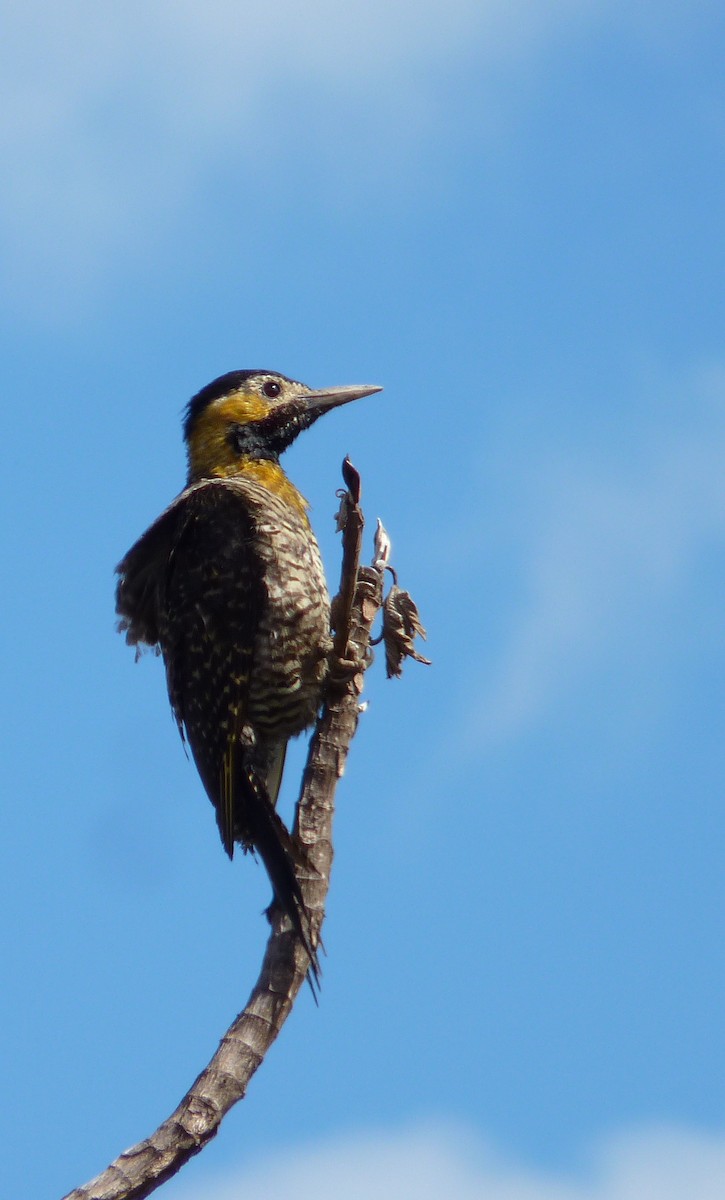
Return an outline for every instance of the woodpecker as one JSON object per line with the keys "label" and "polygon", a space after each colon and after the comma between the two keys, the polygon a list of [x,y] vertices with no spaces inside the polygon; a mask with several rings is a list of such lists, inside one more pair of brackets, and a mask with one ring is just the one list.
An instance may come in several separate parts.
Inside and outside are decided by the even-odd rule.
{"label": "woodpecker", "polygon": [[307,515],[308,504],[284,472],[278,459],[299,434],[330,409],[382,390],[376,386],[349,386],[317,390],[270,370],[244,370],[224,374],[195,394],[185,410],[184,429],[189,474],[183,491],[130,549],[118,566],[116,605],[120,628],[130,645],[155,647],[163,657],[170,703],[183,741],[188,744],[207,795],[214,806],[222,844],[231,859],[236,844],[260,854],[276,898],[306,947],[314,975],[316,968],[309,923],[294,869],[302,855],[276,810],[287,742],[312,724],[319,708],[331,648],[329,599],[319,549]]}

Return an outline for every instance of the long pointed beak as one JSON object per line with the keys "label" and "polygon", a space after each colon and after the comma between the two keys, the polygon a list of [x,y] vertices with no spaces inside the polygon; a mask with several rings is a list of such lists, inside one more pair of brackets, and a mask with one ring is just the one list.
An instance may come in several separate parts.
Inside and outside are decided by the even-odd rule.
{"label": "long pointed beak", "polygon": [[316,390],[307,394],[306,398],[309,411],[318,415],[328,410],[366,396],[382,391],[382,387],[377,385],[348,385]]}

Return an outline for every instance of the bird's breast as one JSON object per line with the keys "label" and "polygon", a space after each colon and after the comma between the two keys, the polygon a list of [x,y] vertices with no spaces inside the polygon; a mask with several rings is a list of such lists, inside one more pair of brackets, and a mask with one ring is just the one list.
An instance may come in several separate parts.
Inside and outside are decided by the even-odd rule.
{"label": "bird's breast", "polygon": [[297,733],[311,724],[318,709],[331,646],[330,627],[330,603],[318,545],[305,515],[281,502],[266,504],[255,516],[256,551],[263,565],[265,601],[255,638],[254,664],[250,679],[249,718],[262,736],[287,737]]}

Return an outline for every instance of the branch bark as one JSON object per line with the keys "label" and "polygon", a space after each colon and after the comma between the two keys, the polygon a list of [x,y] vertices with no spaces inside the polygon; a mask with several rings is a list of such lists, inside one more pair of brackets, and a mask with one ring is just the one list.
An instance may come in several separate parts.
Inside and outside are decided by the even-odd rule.
{"label": "branch bark", "polygon": [[[288,920],[273,910],[269,915],[272,926],[259,977],[246,1006],[221,1039],[217,1051],[177,1107],[152,1135],[124,1152],[97,1177],[69,1193],[63,1200],[138,1200],[149,1195],[214,1138],[227,1111],[244,1096],[249,1083],[290,1012],[310,963]],[[311,918],[313,945],[319,944],[333,855],[332,834],[334,795],[357,725],[364,673],[368,664],[372,625],[382,605],[383,579],[387,556],[387,539],[376,538],[376,559],[371,567],[358,567],[364,516],[359,508],[360,479],[347,458],[342,466],[345,483],[338,524],[344,536],[340,590],[333,605],[334,653],[340,668],[331,672],[326,698],[313,734],[296,811],[294,831],[304,845],[311,869],[299,872],[302,894]]]}

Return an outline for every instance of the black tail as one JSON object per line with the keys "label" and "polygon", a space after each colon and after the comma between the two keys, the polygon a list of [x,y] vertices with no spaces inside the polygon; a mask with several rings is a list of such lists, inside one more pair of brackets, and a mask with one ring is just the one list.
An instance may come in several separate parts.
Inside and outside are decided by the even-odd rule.
{"label": "black tail", "polygon": [[241,785],[248,798],[245,808],[245,819],[254,846],[261,858],[271,882],[276,901],[290,919],[296,933],[303,945],[310,961],[308,979],[315,998],[320,985],[320,968],[317,953],[312,944],[310,915],[305,905],[295,869],[295,864],[304,865],[303,855],[270,800],[266,787],[252,768],[242,766],[239,755],[237,761],[242,774]]}

